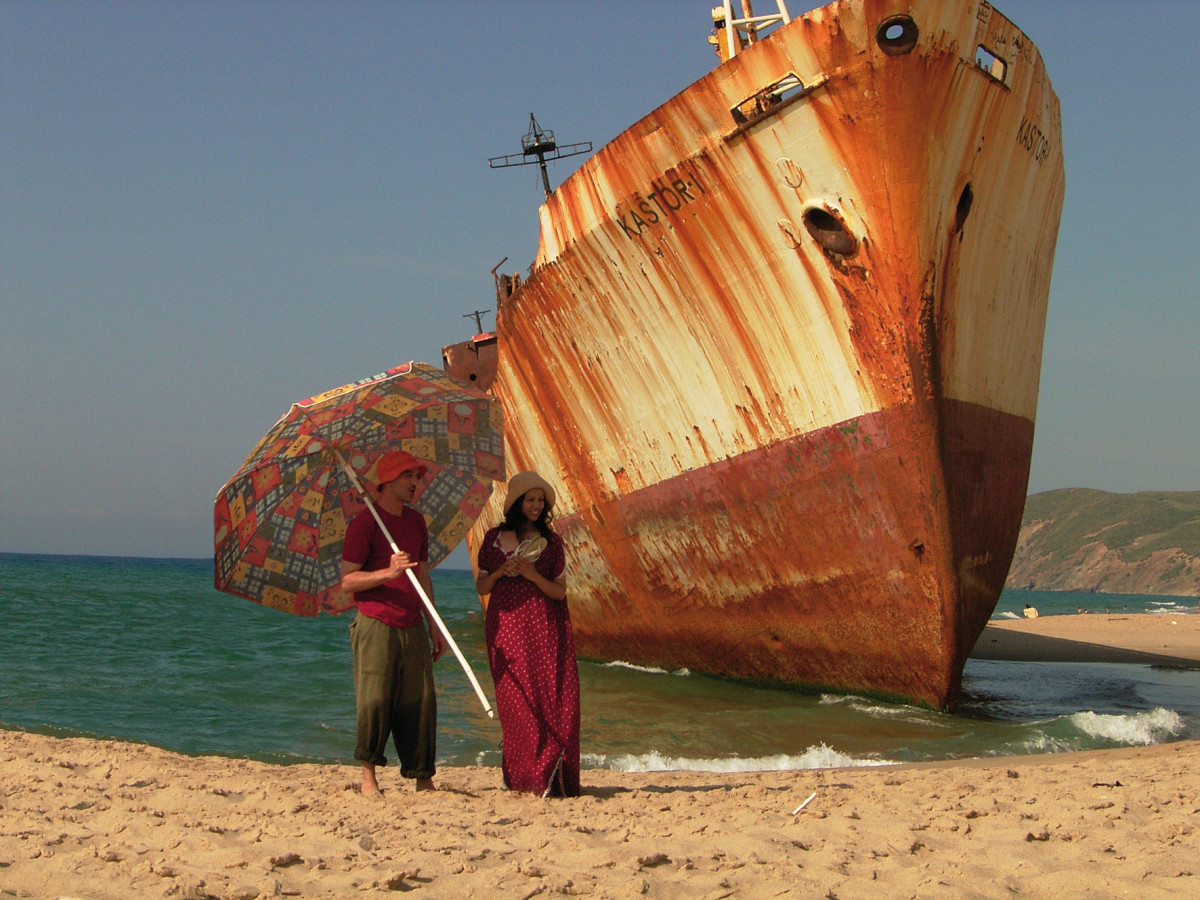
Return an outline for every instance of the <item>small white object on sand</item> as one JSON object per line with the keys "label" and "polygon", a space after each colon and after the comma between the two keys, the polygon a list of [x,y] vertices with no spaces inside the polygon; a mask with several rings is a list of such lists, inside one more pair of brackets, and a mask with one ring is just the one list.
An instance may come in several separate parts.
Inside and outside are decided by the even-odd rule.
{"label": "small white object on sand", "polygon": [[818,795],[814,792],[793,811],[792,816],[797,815],[801,811]]}

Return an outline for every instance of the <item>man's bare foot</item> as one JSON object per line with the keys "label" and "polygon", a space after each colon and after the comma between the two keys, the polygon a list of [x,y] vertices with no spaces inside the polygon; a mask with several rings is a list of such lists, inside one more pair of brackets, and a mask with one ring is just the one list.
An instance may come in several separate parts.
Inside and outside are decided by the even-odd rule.
{"label": "man's bare foot", "polygon": [[415,782],[415,791],[435,791],[437,790],[432,779],[433,778],[417,778]]}
{"label": "man's bare foot", "polygon": [[364,796],[376,796],[382,794],[377,780],[375,770],[375,766],[364,762],[362,765],[363,774],[363,778],[361,791]]}

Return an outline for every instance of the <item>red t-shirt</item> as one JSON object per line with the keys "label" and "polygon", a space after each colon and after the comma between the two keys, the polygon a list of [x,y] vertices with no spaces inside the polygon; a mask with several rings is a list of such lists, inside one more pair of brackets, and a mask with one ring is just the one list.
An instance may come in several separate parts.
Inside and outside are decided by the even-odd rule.
{"label": "red t-shirt", "polygon": [[[407,573],[397,578],[369,590],[357,592],[353,595],[359,611],[392,627],[407,628],[421,623],[423,604]],[[343,545],[343,561],[360,564],[363,571],[375,571],[389,567],[393,549],[369,510],[365,510],[353,519],[347,529]],[[415,560],[427,562],[429,558],[428,530],[423,515],[406,505],[401,515],[394,515],[377,507],[380,517],[399,548]]]}

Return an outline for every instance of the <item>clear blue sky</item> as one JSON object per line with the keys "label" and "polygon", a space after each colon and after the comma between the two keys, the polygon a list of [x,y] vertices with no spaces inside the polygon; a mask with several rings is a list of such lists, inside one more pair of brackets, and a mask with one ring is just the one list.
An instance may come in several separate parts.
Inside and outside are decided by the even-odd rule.
{"label": "clear blue sky", "polygon": [[[524,271],[534,256],[540,188],[535,168],[490,170],[486,158],[517,151],[531,112],[563,142],[605,141],[711,68],[709,0],[575,2],[141,2],[0,0],[0,551],[198,557],[210,555],[212,497],[258,439],[291,402],[412,359],[440,363],[440,347],[474,332],[464,314],[493,307],[492,267]],[[1119,492],[1200,489],[1200,388],[1197,371],[1200,178],[1197,174],[1200,4],[1189,0],[1019,0],[996,3],[1039,45],[1062,103],[1068,187],[1050,300],[1031,491],[1083,486]],[[550,170],[556,185],[573,167],[560,162]]]}

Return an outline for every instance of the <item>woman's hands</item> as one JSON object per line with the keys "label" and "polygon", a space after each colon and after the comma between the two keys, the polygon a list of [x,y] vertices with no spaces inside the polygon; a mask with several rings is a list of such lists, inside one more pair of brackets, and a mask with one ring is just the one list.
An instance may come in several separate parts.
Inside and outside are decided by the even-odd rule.
{"label": "woman's hands", "polygon": [[[502,578],[520,577],[530,582],[549,599],[562,601],[566,596],[565,580],[560,576],[556,581],[543,576],[536,568],[536,559],[532,560],[521,553],[522,546],[532,542],[516,543],[516,535],[512,535],[510,546],[516,548],[507,550],[498,540],[498,547],[509,554],[497,569],[491,572],[480,571],[476,579],[476,590],[482,596],[490,594],[498,581]],[[538,538],[543,548],[546,542],[543,538]]]}
{"label": "woman's hands", "polygon": [[477,591],[482,595],[490,593],[499,579],[503,577],[521,577],[542,587],[547,581],[537,571],[534,562],[514,554],[506,559],[497,570],[490,573],[481,573],[476,582]]}
{"label": "woman's hands", "polygon": [[515,555],[506,561],[504,566],[505,574],[511,577],[519,576],[531,581],[538,579],[540,577],[533,562],[517,555]]}

